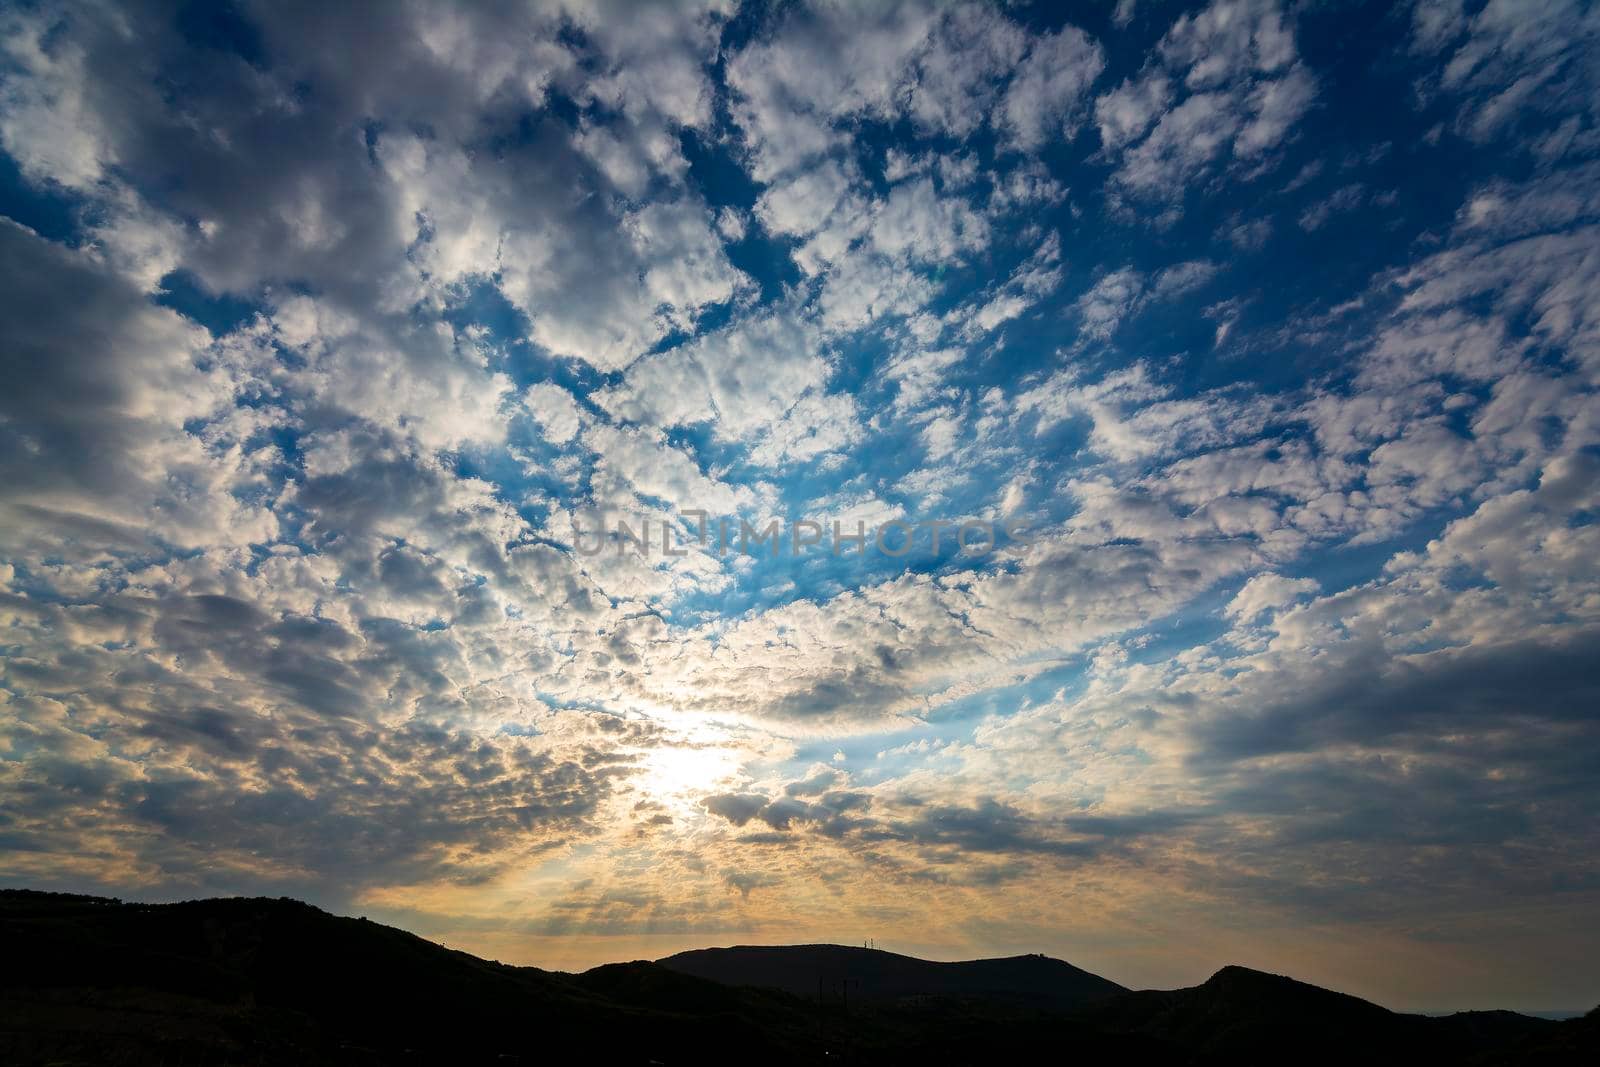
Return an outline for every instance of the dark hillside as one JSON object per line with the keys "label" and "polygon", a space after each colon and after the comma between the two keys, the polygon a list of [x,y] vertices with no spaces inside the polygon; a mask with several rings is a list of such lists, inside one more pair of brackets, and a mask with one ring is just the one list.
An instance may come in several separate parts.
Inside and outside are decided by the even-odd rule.
{"label": "dark hillside", "polygon": [[1011,999],[1041,1007],[1060,1008],[1074,1007],[1125,992],[1122,986],[1061,961],[1040,955],[955,962],[933,962],[880,950],[833,945],[801,945],[793,946],[745,946],[687,951],[657,961],[665,968],[731,985],[778,989],[802,997],[877,1002],[917,997],[975,997]]}
{"label": "dark hillside", "polygon": [[1071,1059],[1164,1063],[1259,1063],[1434,1062],[1533,1064],[1600,1063],[1600,1016],[1555,1023],[1504,1012],[1474,1012],[1441,1018],[1401,1015],[1367,1002],[1274,975],[1229,966],[1193,989],[1132,992],[1058,960],[1036,956],[942,964],[846,946],[745,947],[683,953],[663,961],[614,964],[573,975],[490,962],[365,919],[347,919],[290,899],[222,899],[155,905],[52,893],[0,890],[0,1062],[7,1065],[486,1064],[573,1062],[604,1064],[986,1064]]}

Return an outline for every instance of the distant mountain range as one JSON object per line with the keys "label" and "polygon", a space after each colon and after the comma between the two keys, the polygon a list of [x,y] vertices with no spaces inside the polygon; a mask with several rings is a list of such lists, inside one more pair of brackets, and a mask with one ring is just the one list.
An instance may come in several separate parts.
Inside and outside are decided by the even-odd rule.
{"label": "distant mountain range", "polygon": [[0,890],[0,1064],[497,1064],[568,1062],[635,1064],[983,1064],[1124,1058],[1143,1063],[1381,1063],[1547,1064],[1600,1062],[1600,1011],[1560,1023],[1506,1012],[1475,1012],[1435,1018],[1394,1013],[1366,1001],[1239,967],[1225,967],[1200,987],[1133,992],[1061,961],[1039,955],[941,964],[876,950],[825,945],[709,949],[566,974],[487,961],[363,919],[345,919],[289,899],[240,898],[145,906],[100,897]]}

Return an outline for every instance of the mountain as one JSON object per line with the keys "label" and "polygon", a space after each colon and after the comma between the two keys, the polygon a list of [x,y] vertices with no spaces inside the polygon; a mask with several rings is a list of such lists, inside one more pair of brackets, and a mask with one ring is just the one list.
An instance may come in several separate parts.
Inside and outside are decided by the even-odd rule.
{"label": "mountain", "polygon": [[934,962],[875,949],[830,945],[800,945],[792,946],[742,946],[687,951],[656,961],[666,969],[730,985],[776,989],[803,997],[863,1003],[926,997],[1007,999],[1042,1007],[1063,1008],[1078,1006],[1126,992],[1122,986],[1059,960],[1037,955],[955,962]]}
{"label": "mountain", "polygon": [[1199,986],[1175,990],[1131,992],[1084,1008],[1075,1016],[1100,1031],[1151,1038],[1183,1052],[1190,1063],[1252,1063],[1278,1059],[1290,1048],[1300,1063],[1344,1063],[1376,1056],[1383,1062],[1514,1063],[1563,1031],[1564,1024],[1504,1011],[1458,1013],[1441,1018],[1397,1013],[1367,1001],[1281,976],[1229,965]]}
{"label": "mountain", "polygon": [[[513,1064],[576,1061],[600,1064],[993,1064],[1070,1058],[1160,1063],[1409,1061],[1496,1064],[1600,1063],[1600,1014],[1557,1023],[1501,1011],[1435,1018],[1405,1015],[1293,980],[1230,966],[1193,989],[1131,992],[1057,960],[1036,956],[946,964],[842,946],[714,949],[566,974],[484,960],[365,919],[342,918],[290,899],[238,898],[151,905],[78,895],[0,890],[0,1063],[11,1065]],[[829,978],[848,979],[849,1001],[829,993]]]}
{"label": "mountain", "polygon": [[741,1062],[747,1054],[777,1063],[809,1062],[816,1023],[803,1004],[757,991],[733,990],[641,964],[657,978],[655,985],[620,980],[613,968],[576,976],[490,962],[365,919],[340,918],[294,900],[251,898],[145,905],[94,897],[0,891],[0,1061],[7,1064],[200,1063],[532,1063],[555,1054],[605,1063]]}

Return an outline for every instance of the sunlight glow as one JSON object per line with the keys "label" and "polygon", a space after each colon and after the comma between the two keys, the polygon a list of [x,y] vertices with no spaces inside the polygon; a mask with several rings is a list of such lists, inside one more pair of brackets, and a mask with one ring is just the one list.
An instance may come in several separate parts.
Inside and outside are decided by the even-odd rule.
{"label": "sunlight glow", "polygon": [[741,752],[715,744],[692,744],[665,746],[649,751],[642,763],[642,772],[635,783],[649,799],[680,811],[698,810],[701,797],[727,784],[737,772],[741,761]]}

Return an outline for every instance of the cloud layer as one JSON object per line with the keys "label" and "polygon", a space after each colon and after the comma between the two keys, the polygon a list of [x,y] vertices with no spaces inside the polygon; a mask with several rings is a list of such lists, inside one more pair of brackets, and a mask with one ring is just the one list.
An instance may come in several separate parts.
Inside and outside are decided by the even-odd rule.
{"label": "cloud layer", "polygon": [[[12,881],[137,893],[289,892],[389,916],[504,958],[573,966],[725,937],[882,942],[935,954],[1052,950],[1132,984],[1179,983],[1230,960],[1291,972],[1407,1006],[1582,1007],[1600,879],[1593,828],[1600,640],[1600,179],[1594,12],[1574,2],[1294,10],[1266,0],[1081,13],[978,4],[580,4],[484,5],[38,5],[0,15],[0,194],[0,874]],[[719,552],[718,520],[819,532],[808,551]],[[837,549],[840,530],[920,523],[906,555]],[[585,539],[620,522],[651,531],[652,553]],[[962,521],[1014,529],[977,550],[955,538]]]}

